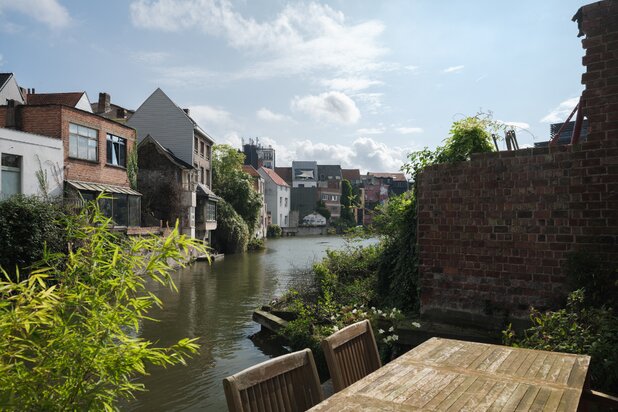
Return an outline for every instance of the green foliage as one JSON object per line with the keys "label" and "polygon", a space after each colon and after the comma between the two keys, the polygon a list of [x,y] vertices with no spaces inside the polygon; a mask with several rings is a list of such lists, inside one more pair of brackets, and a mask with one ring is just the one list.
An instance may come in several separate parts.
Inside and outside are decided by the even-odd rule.
{"label": "green foliage", "polygon": [[331,216],[331,213],[326,206],[324,202],[325,201],[320,200],[316,202],[316,207],[315,211],[324,217],[328,220]]}
{"label": "green foliage", "polygon": [[247,247],[247,250],[261,250],[265,248],[264,241],[262,238],[256,238],[254,237],[249,240]]}
{"label": "green foliage", "polygon": [[390,198],[386,204],[378,208],[373,220],[376,233],[382,236],[381,240],[383,247],[379,262],[378,269],[377,290],[381,305],[395,306],[407,311],[418,311],[419,301],[418,278],[416,244],[416,211],[415,198],[413,192],[407,192],[402,195]]}
{"label": "green foliage", "polygon": [[420,151],[413,152],[408,155],[409,163],[405,164],[402,168],[408,174],[414,175],[427,167],[435,164],[446,163],[470,160],[471,154],[490,152],[494,150],[490,131],[505,127],[492,120],[491,114],[486,114],[480,113],[472,117],[467,117],[459,121],[453,123],[449,133],[449,137],[444,140],[444,146],[438,146],[433,152],[426,147]]}
{"label": "green foliage", "polygon": [[138,154],[137,145],[135,144],[131,150],[127,153],[127,157],[126,161],[127,165],[126,167],[127,177],[129,181],[130,187],[135,190],[137,190],[138,183]]}
{"label": "green foliage", "polygon": [[254,188],[252,177],[242,170],[244,159],[244,155],[229,145],[213,145],[212,165],[213,173],[213,189],[216,194],[226,200],[231,207],[238,213],[246,223],[250,234],[253,234],[259,220],[259,215],[262,204],[261,197]]}
{"label": "green foliage", "polygon": [[11,280],[4,272],[5,280],[0,280],[0,404],[3,410],[116,410],[118,400],[131,398],[134,392],[146,389],[134,380],[137,375],[145,374],[147,364],[166,366],[185,362],[186,358],[198,350],[194,339],[183,339],[170,347],[156,347],[150,342],[138,337],[142,322],[148,320],[147,313],[150,308],[161,303],[157,297],[145,289],[148,279],[175,288],[169,273],[171,263],[183,264],[190,248],[205,252],[200,243],[179,235],[177,227],[166,237],[130,238],[118,236],[109,230],[111,220],[104,217],[93,201],[88,208],[68,220],[66,229],[71,246],[67,254],[45,252],[43,257],[28,279]]}
{"label": "green foliage", "polygon": [[570,294],[564,309],[542,313],[532,309],[530,317],[533,326],[525,331],[524,337],[518,339],[511,327],[503,332],[504,343],[508,345],[536,349],[581,354],[587,354],[591,356],[590,372],[592,388],[616,394],[618,385],[618,319],[609,308],[593,308],[586,305],[584,289],[580,289]]}
{"label": "green foliage", "polygon": [[216,248],[223,253],[240,253],[246,251],[250,236],[248,227],[243,219],[226,200],[222,199],[217,203],[217,229],[214,233],[214,243]]}
{"label": "green foliage", "polygon": [[270,238],[277,238],[281,237],[282,233],[282,230],[280,226],[275,224],[272,224],[267,227],[267,237]]}
{"label": "green foliage", "polygon": [[357,225],[354,219],[354,215],[352,207],[354,203],[354,196],[353,192],[352,187],[349,181],[344,179],[342,182],[341,191],[342,189],[341,200],[341,211],[340,218],[346,227],[352,227]]}
{"label": "green foliage", "polygon": [[63,250],[65,243],[65,233],[60,222],[64,215],[63,210],[56,204],[29,196],[17,195],[0,202],[0,266],[13,277],[16,273],[16,267],[20,267],[22,271],[22,278],[26,276],[29,267],[43,256],[45,247],[51,252],[58,252]]}

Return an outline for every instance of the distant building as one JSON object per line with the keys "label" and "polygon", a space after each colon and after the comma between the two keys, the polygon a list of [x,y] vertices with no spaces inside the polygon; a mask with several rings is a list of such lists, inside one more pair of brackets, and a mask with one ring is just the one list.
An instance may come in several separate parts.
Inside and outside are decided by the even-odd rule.
{"label": "distant building", "polygon": [[341,191],[342,171],[340,165],[318,165],[318,196],[319,200],[323,201],[326,207],[331,214],[331,219],[338,219],[341,215]]}
{"label": "distant building", "polygon": [[[569,121],[564,128],[560,134],[557,141],[557,145],[563,145],[570,144],[572,137],[575,124],[575,121]],[[534,147],[547,147],[552,138],[558,133],[564,124],[565,123],[555,123],[550,125],[550,140],[541,142],[534,143]],[[587,139],[589,124],[588,119],[583,119],[579,140],[579,143],[585,142]]]}
{"label": "distant building", "polygon": [[292,173],[292,168],[290,167],[276,167],[274,170],[282,179],[286,181],[287,185],[288,184],[291,188],[293,184]]}
{"label": "distant building", "polygon": [[126,124],[136,129],[139,142],[149,136],[171,153],[186,164],[194,166],[196,176],[195,184],[183,203],[187,208],[187,215],[183,220],[182,233],[190,236],[211,241],[211,232],[216,225],[207,220],[205,224],[196,226],[201,216],[208,216],[210,210],[214,210],[219,199],[212,191],[211,158],[213,140],[189,115],[188,109],[181,109],[158,87],[141,105],[129,119]]}
{"label": "distant building", "polygon": [[359,169],[341,169],[342,179],[348,180],[350,182],[352,186],[356,186],[356,187],[360,186],[362,182],[361,178],[360,171]]}
{"label": "distant building", "polygon": [[327,222],[327,220],[325,217],[318,213],[315,212],[305,216],[302,221],[303,225],[310,226],[325,226]]}
{"label": "distant building", "polygon": [[400,195],[409,190],[409,184],[404,174],[399,172],[390,173],[386,172],[369,172],[365,175],[361,176],[364,193],[365,207],[363,211],[363,225],[370,225],[372,220],[373,213],[373,209],[378,205],[384,204],[390,196]]}
{"label": "distant building", "polygon": [[245,159],[244,164],[253,166],[256,170],[262,167],[268,168],[274,170],[276,165],[275,150],[272,146],[265,147],[260,144],[258,137],[254,140],[249,138],[249,143],[243,145],[243,152],[245,155]]}
{"label": "distant building", "polygon": [[292,161],[292,188],[299,188],[317,187],[318,176],[317,165],[317,161]]}
{"label": "distant building", "polygon": [[131,116],[135,112],[125,108],[111,103],[111,96],[107,93],[101,91],[97,102],[91,104],[92,112],[101,116],[121,123],[125,123]]}
{"label": "distant building", "polygon": [[289,185],[272,169],[261,167],[258,171],[259,175],[264,179],[265,185],[265,197],[267,208],[267,212],[270,217],[271,223],[284,227],[288,227],[290,223],[290,219],[291,193]]}
{"label": "distant building", "polygon": [[57,197],[62,197],[63,193],[64,167],[63,168],[64,156],[63,143],[61,139],[28,133],[4,128],[0,128],[0,200],[18,194]]}
{"label": "distant building", "polygon": [[255,230],[255,237],[260,238],[265,238],[267,233],[268,221],[268,213],[267,206],[265,198],[265,183],[264,179],[257,171],[253,166],[249,165],[243,165],[243,171],[251,176],[253,180],[253,186],[255,191],[259,194],[262,201],[262,207],[260,210],[258,226]]}
{"label": "distant building", "polygon": [[28,105],[62,105],[75,108],[87,112],[92,113],[91,105],[86,92],[75,92],[53,93],[35,93],[33,89],[32,92],[27,94],[26,100]]}
{"label": "distant building", "polygon": [[20,88],[17,82],[13,73],[0,73],[0,105],[7,105],[10,100],[14,101],[18,104],[25,104],[25,93],[24,89]]}

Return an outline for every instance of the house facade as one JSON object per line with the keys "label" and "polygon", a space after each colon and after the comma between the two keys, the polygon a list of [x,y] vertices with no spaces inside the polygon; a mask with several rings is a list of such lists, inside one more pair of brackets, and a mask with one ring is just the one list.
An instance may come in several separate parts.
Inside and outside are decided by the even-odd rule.
{"label": "house facade", "polygon": [[213,140],[189,115],[189,111],[178,106],[158,87],[142,104],[128,120],[127,125],[135,128],[140,142],[148,136],[155,140],[178,159],[191,166],[195,169],[195,188],[183,204],[188,204],[188,215],[182,222],[181,232],[185,234],[207,240],[211,240],[211,231],[216,229],[216,222],[209,219],[215,212],[218,198],[212,191],[212,178],[211,159]]}
{"label": "house facade", "polygon": [[281,227],[288,227],[290,223],[291,191],[289,185],[278,175],[272,169],[261,167],[258,171],[259,175],[264,179],[265,185],[265,197],[267,208],[267,213],[272,224],[278,225]]}
{"label": "house facade", "polygon": [[340,165],[317,165],[318,181],[318,197],[325,205],[331,214],[331,219],[336,219],[340,217],[341,213],[341,189],[342,173]]}
{"label": "house facade", "polygon": [[137,141],[135,130],[91,113],[62,103],[18,105],[12,100],[7,106],[0,106],[0,127],[51,137],[61,141],[64,154],[63,165],[65,199],[78,207],[85,201],[93,200],[102,192],[108,193],[111,197],[100,201],[101,210],[113,220],[116,227],[140,226],[141,194],[130,187],[127,175],[127,157]]}
{"label": "house facade", "polygon": [[63,193],[63,168],[64,156],[63,143],[60,139],[43,136],[5,128],[0,128],[0,200],[16,194],[56,197],[61,197]]}
{"label": "house facade", "polygon": [[18,84],[13,73],[0,73],[0,105],[7,105],[9,101],[14,101],[18,104],[25,104],[25,92]]}

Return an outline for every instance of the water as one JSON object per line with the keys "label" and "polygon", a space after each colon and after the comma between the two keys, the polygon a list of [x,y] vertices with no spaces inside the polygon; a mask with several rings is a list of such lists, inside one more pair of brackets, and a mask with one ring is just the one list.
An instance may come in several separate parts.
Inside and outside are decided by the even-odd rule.
{"label": "water", "polygon": [[168,346],[185,337],[199,337],[200,353],[189,360],[188,365],[163,368],[150,368],[150,375],[140,379],[149,391],[138,394],[137,399],[122,409],[140,411],[182,411],[202,410],[212,411],[227,410],[222,385],[223,378],[281,353],[281,348],[264,346],[258,347],[247,337],[259,331],[259,326],[251,320],[252,311],[286,290],[295,268],[299,269],[307,267],[324,256],[326,249],[339,249],[345,246],[345,240],[339,237],[293,237],[267,241],[267,250],[237,255],[229,255],[209,266],[207,262],[197,262],[187,268],[177,271],[173,276],[179,292],[177,293],[153,283],[150,287],[163,302],[165,308],[152,310],[149,315],[161,321],[157,322],[147,322],[143,325],[142,336],[163,346]]}

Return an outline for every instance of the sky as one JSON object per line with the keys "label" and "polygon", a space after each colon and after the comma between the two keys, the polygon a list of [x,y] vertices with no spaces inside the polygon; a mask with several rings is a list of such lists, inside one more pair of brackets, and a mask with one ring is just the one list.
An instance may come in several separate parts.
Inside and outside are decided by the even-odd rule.
{"label": "sky", "polygon": [[570,20],[579,7],[591,1],[561,0],[479,1],[382,0],[285,1],[217,0],[0,0],[0,72],[13,72],[20,86],[41,92],[86,91],[91,101],[97,101],[99,92],[109,92],[113,103],[134,110],[159,86],[181,108],[189,108],[192,117],[218,142],[238,147],[252,137],[276,149],[277,166],[289,166],[292,160],[316,160],[321,164],[340,164],[346,168],[361,168],[361,172],[398,171],[410,151],[441,145],[454,121],[483,112],[515,127],[521,147],[549,139],[549,124],[566,119],[584,89],[581,84],[583,51],[576,24]]}

